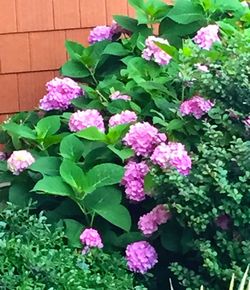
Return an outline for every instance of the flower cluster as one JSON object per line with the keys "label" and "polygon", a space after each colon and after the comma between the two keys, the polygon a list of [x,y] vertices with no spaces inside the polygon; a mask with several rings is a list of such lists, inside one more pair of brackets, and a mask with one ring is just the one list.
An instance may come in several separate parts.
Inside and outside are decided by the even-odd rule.
{"label": "flower cluster", "polygon": [[149,36],[146,40],[145,45],[146,43],[146,48],[144,49],[142,53],[142,57],[147,60],[152,60],[159,64],[160,65],[167,65],[170,61],[172,58],[170,55],[165,52],[154,43],[157,42],[163,44],[169,45],[169,42],[166,40],[165,39],[153,36]]}
{"label": "flower cluster", "polygon": [[151,161],[155,164],[159,165],[161,168],[165,169],[173,167],[174,168],[181,174],[184,175],[188,175],[190,171],[192,166],[192,162],[183,144],[176,142],[169,142],[168,144],[162,143],[158,146],[155,149],[151,157]]}
{"label": "flower cluster", "polygon": [[18,151],[14,151],[8,159],[7,162],[8,169],[15,175],[18,175],[25,170],[32,164],[36,161],[35,160],[33,156],[28,151],[24,150],[20,150]]}
{"label": "flower cluster", "polygon": [[149,171],[149,168],[145,162],[143,162],[137,163],[133,161],[129,161],[127,165],[125,167],[125,171],[123,179],[121,183],[125,186],[125,191],[127,198],[133,201],[139,202],[145,199],[144,184],[144,178]]}
{"label": "flower cluster", "polygon": [[113,127],[121,124],[125,124],[137,121],[137,115],[132,111],[126,110],[124,111],[123,111],[119,114],[117,114],[113,116],[109,119],[109,127]]}
{"label": "flower cluster", "polygon": [[131,271],[139,273],[144,274],[149,270],[154,267],[157,262],[158,262],[158,258],[157,254],[155,250],[148,242],[144,241],[139,241],[128,245],[126,249],[126,258],[128,267]]}
{"label": "flower cluster", "polygon": [[47,91],[47,95],[44,96],[40,101],[40,109],[47,111],[54,110],[63,110],[67,109],[70,105],[72,99],[79,97],[80,95],[84,93],[83,91],[76,82],[69,78],[64,78],[62,79],[57,77],[52,80],[46,84]]}
{"label": "flower cluster", "polygon": [[227,214],[223,214],[221,215],[215,220],[215,224],[220,228],[223,230],[225,230],[229,229],[230,219],[230,218]]}
{"label": "flower cluster", "polygon": [[87,109],[89,110],[82,111],[78,111],[72,114],[69,121],[69,125],[70,131],[75,132],[80,131],[89,127],[93,127],[92,126],[96,127],[102,132],[104,132],[105,131],[104,122],[102,117],[98,111],[94,109]]}
{"label": "flower cluster", "polygon": [[249,116],[244,120],[243,121],[243,122],[247,128],[250,128],[250,116]]}
{"label": "flower cluster", "polygon": [[92,228],[87,228],[81,233],[80,238],[80,240],[84,247],[82,251],[82,254],[86,254],[89,250],[91,248],[103,248],[103,245],[102,240],[97,230],[96,230]]}
{"label": "flower cluster", "polygon": [[168,211],[167,210],[163,204],[156,206],[153,210],[146,214],[140,217],[138,224],[138,227],[146,237],[152,234],[158,230],[158,226],[167,222],[171,217],[171,213]]}
{"label": "flower cluster", "polygon": [[137,124],[131,126],[129,131],[125,136],[123,139],[123,142],[134,150],[137,156],[142,156],[146,157],[150,155],[153,151],[156,146],[162,142],[165,142],[167,138],[165,134],[159,133],[158,129],[154,127],[147,122],[142,122],[144,123],[135,123]]}
{"label": "flower cluster", "polygon": [[6,154],[4,152],[0,151],[0,161],[4,161],[6,158]]}
{"label": "flower cluster", "polygon": [[116,91],[110,95],[110,99],[112,100],[116,100],[121,99],[126,101],[130,101],[131,99],[131,97],[130,96],[121,94],[121,93],[120,91]]}
{"label": "flower cluster", "polygon": [[200,47],[206,50],[210,50],[210,49],[215,41],[216,42],[220,41],[220,39],[218,35],[219,30],[219,26],[217,25],[208,25],[207,27],[203,27],[198,31],[196,35],[193,39],[196,44]]}
{"label": "flower cluster", "polygon": [[192,115],[197,119],[199,119],[211,109],[214,105],[214,103],[209,100],[207,100],[200,96],[195,96],[188,100],[184,101],[181,105],[180,108],[180,112],[182,116],[188,115]]}

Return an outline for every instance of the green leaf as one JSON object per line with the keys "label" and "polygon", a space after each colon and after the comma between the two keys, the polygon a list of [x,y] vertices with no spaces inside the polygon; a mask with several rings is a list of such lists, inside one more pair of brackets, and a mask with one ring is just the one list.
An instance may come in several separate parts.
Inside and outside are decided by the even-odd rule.
{"label": "green leaf", "polygon": [[196,21],[204,19],[204,12],[201,6],[194,3],[194,1],[190,0],[176,0],[175,5],[170,11],[167,15],[169,18],[178,23],[183,24],[188,24],[193,22]]}
{"label": "green leaf", "polygon": [[79,61],[81,57],[81,55],[82,55],[85,48],[80,44],[76,42],[67,40],[66,39],[65,46],[69,55],[72,60],[74,60]]}
{"label": "green leaf", "polygon": [[122,44],[117,42],[113,42],[113,43],[108,44],[104,50],[103,54],[113,55],[118,56],[125,56],[129,54],[129,51],[128,50],[124,48]]}
{"label": "green leaf", "polygon": [[180,119],[176,119],[172,120],[168,123],[167,128],[168,131],[172,131],[182,129],[185,123],[185,121]]}
{"label": "green leaf", "polygon": [[132,149],[128,148],[119,150],[120,149],[115,148],[115,146],[113,145],[108,145],[108,148],[118,156],[120,157],[123,162],[127,159],[128,159],[134,156],[134,151]]}
{"label": "green leaf", "polygon": [[85,192],[84,191],[87,186],[87,181],[84,173],[80,167],[76,165],[73,161],[66,159],[64,159],[60,167],[60,174],[64,181],[67,183],[79,193]]}
{"label": "green leaf", "polygon": [[31,197],[31,196],[30,192],[29,194],[30,188],[26,183],[13,183],[9,189],[9,202],[10,202],[21,207],[26,207]]}
{"label": "green leaf", "polygon": [[109,103],[107,108],[110,113],[112,114],[116,114],[122,112],[122,111],[131,109],[130,106],[129,102],[125,100],[117,99],[119,100],[114,100],[110,103]]}
{"label": "green leaf", "polygon": [[85,78],[91,75],[89,71],[86,67],[85,65],[80,62],[74,60],[70,60],[64,64],[61,69],[61,71],[62,75],[74,78]]}
{"label": "green leaf", "polygon": [[125,135],[128,130],[130,126],[130,124],[122,124],[110,128],[108,133],[107,136],[107,141],[112,144],[114,144],[121,140],[124,135]]}
{"label": "green leaf", "polygon": [[170,45],[164,44],[157,42],[155,42],[156,45],[162,49],[162,50],[175,59],[178,59],[178,51],[175,47]]}
{"label": "green leaf", "polygon": [[71,219],[65,219],[63,220],[65,227],[65,234],[68,239],[68,241],[69,245],[75,248],[81,248],[82,246],[82,244],[80,242],[80,236],[84,228],[84,226],[80,223],[75,220]]}
{"label": "green leaf", "polygon": [[8,132],[9,133],[14,134],[18,136],[18,138],[24,138],[34,140],[36,139],[36,135],[33,130],[28,127],[27,126],[14,123],[7,123],[2,125],[2,128]]}
{"label": "green leaf", "polygon": [[82,138],[93,141],[101,141],[105,142],[106,140],[106,135],[100,131],[97,127],[90,127],[76,133],[75,135],[81,138]]}
{"label": "green leaf", "polygon": [[0,160],[0,172],[4,172],[7,171],[7,162],[5,161]]}
{"label": "green leaf", "polygon": [[35,187],[32,190],[32,191],[37,192],[43,192],[47,194],[50,194],[62,196],[68,196],[70,197],[74,195],[74,193],[71,188],[67,184],[63,182],[63,179],[59,176],[44,176],[44,178],[36,183]]}
{"label": "green leaf", "polygon": [[36,160],[29,168],[29,169],[33,171],[38,172],[44,175],[54,176],[58,176],[59,172],[59,169],[61,162],[60,158],[55,157],[51,156],[52,157],[41,157],[37,159]]}
{"label": "green leaf", "polygon": [[154,188],[156,184],[155,185],[154,176],[150,173],[148,173],[144,178],[144,188],[145,192],[149,193],[152,192],[152,191]]}
{"label": "green leaf", "polygon": [[123,206],[120,203],[122,199],[122,192],[113,187],[109,187],[105,187],[99,188],[90,194],[86,196],[84,200],[84,204],[86,207],[91,209],[98,214],[111,223],[124,230],[129,232],[131,225],[131,217],[127,209]]}
{"label": "green leaf", "polygon": [[69,159],[73,161],[78,161],[81,157],[84,151],[84,145],[75,135],[71,134],[70,134],[63,139],[60,145],[60,153],[65,159]]}
{"label": "green leaf", "polygon": [[161,242],[163,247],[168,250],[174,252],[181,252],[182,247],[181,246],[181,242],[180,238],[182,233],[182,230],[177,222],[173,221],[170,221],[166,223],[162,228],[163,231],[161,235]]}
{"label": "green leaf", "polygon": [[116,16],[113,16],[114,20],[122,27],[129,31],[134,32],[138,31],[138,21],[135,19],[131,18],[127,16],[114,15]]}
{"label": "green leaf", "polygon": [[89,170],[87,174],[86,173],[86,178],[88,181],[89,188],[88,188],[87,192],[91,192],[95,190],[96,188],[109,185],[118,184],[121,180],[124,174],[124,170],[123,166],[118,165],[110,163],[104,163],[99,165],[98,165]]}
{"label": "green leaf", "polygon": [[60,117],[55,115],[56,116],[52,116],[46,117],[40,120],[37,124],[35,129],[39,138],[43,139],[47,136],[53,135],[54,134],[59,130],[61,125],[60,121]]}

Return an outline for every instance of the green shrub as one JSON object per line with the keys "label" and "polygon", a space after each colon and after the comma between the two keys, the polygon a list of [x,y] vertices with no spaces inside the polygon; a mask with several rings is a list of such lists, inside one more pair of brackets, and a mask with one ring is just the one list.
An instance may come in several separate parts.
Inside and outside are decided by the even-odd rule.
{"label": "green shrub", "polygon": [[86,255],[82,255],[65,244],[65,236],[61,229],[57,229],[53,230],[46,222],[45,216],[41,213],[38,217],[34,215],[30,215],[30,208],[19,209],[13,205],[9,205],[0,212],[0,273],[0,288],[8,290],[51,289],[62,290],[83,289],[87,290],[106,289],[134,289],[141,290],[146,288],[140,286],[136,287],[136,283],[132,274],[128,273],[124,260],[118,253],[106,254],[100,250],[93,250]]}

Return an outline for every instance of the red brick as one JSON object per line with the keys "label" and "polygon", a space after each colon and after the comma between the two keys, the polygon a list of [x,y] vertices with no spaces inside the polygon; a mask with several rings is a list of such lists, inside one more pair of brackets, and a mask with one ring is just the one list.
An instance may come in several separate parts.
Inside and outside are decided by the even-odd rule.
{"label": "red brick", "polygon": [[9,1],[4,0],[0,0],[0,33],[6,33],[15,32],[17,31],[16,22],[16,17],[15,0],[7,0]]}
{"label": "red brick", "polygon": [[111,21],[112,23],[113,15],[127,15],[128,13],[128,11],[127,0],[106,0],[107,14],[107,21],[110,25]]}
{"label": "red brick", "polygon": [[54,29],[53,16],[53,7],[52,0],[16,0],[17,10],[17,25],[18,31],[31,31],[50,30]]}
{"label": "red brick", "polygon": [[10,34],[0,35],[0,73],[7,73],[25,71],[30,71],[30,56],[29,43],[28,34],[21,33],[23,34]]}
{"label": "red brick", "polygon": [[30,34],[30,38],[31,60],[31,67],[32,71],[47,70],[51,70],[58,69],[66,60],[66,51],[64,46],[65,38],[65,31],[52,31],[50,32],[35,32]]}
{"label": "red brick", "polygon": [[54,11],[55,29],[78,28],[80,28],[80,5],[79,0],[53,0],[54,7]]}
{"label": "red brick", "polygon": [[89,45],[88,44],[88,38],[90,31],[90,29],[76,29],[74,30],[67,30],[66,33],[66,39],[69,40],[81,43],[82,44],[85,46]]}
{"label": "red brick", "polygon": [[8,74],[6,75],[0,75],[0,86],[1,90],[0,94],[1,104],[0,109],[0,113],[9,113],[16,112],[19,110],[18,97],[18,92],[17,75],[15,74]]}
{"label": "red brick", "polygon": [[54,71],[44,71],[46,72],[42,72],[22,73],[18,74],[19,97],[20,110],[22,111],[34,109],[38,107],[39,101],[45,94],[46,93],[46,89],[45,84],[50,80],[54,78]]}
{"label": "red brick", "polygon": [[105,25],[106,23],[106,11],[105,0],[80,0],[81,21],[81,27],[93,27],[99,25]]}

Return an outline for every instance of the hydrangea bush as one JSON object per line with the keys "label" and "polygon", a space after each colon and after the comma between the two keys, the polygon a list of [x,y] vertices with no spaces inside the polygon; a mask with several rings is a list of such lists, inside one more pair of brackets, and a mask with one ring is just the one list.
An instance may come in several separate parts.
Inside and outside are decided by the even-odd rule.
{"label": "hydrangea bush", "polygon": [[[70,244],[81,249],[84,256],[93,248],[101,248],[105,251],[117,249],[122,251],[127,260],[127,266],[130,271],[148,276],[150,289],[164,289],[170,276],[176,288],[197,289],[202,284],[209,289],[212,280],[215,290],[224,288],[223,279],[227,280],[233,272],[241,275],[249,260],[249,164],[249,45],[250,41],[249,24],[249,9],[239,1],[176,0],[173,6],[159,1],[129,0],[137,13],[137,19],[124,16],[115,16],[112,25],[95,27],[90,34],[88,47],[66,40],[66,48],[70,58],[61,68],[62,76],[47,83],[47,95],[41,99],[38,111],[17,114],[1,125],[0,143],[5,143],[5,149],[0,158],[0,180],[5,186],[0,190],[8,195],[9,200],[23,206],[31,197],[37,201],[37,211],[44,209],[51,223],[64,222]],[[82,224],[87,228],[81,234],[79,230]],[[153,268],[154,279],[147,273]]]}

